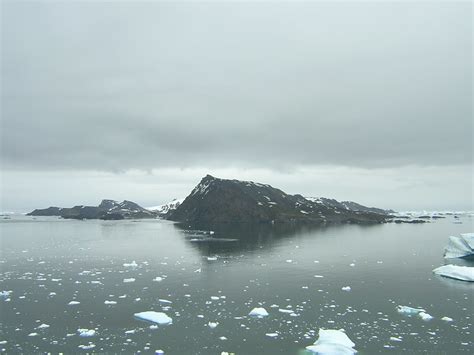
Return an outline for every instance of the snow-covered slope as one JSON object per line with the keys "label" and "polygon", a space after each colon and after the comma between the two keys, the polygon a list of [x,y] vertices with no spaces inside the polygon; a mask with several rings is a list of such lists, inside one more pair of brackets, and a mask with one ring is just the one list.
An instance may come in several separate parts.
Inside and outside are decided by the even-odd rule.
{"label": "snow-covered slope", "polygon": [[165,215],[171,211],[175,210],[184,200],[186,198],[182,198],[180,199],[174,199],[171,201],[167,203],[161,205],[149,207],[147,209],[154,212],[158,213],[158,215]]}

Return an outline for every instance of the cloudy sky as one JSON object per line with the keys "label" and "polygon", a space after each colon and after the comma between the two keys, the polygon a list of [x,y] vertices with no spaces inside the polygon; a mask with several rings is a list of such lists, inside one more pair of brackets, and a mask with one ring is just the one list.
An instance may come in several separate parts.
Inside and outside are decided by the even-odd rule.
{"label": "cloudy sky", "polygon": [[97,204],[102,198],[129,199],[147,206],[186,196],[205,174],[269,183],[290,193],[355,200],[364,204],[397,209],[473,209],[472,2],[424,1],[320,2],[105,2],[1,1],[1,210],[25,211],[50,205]]}

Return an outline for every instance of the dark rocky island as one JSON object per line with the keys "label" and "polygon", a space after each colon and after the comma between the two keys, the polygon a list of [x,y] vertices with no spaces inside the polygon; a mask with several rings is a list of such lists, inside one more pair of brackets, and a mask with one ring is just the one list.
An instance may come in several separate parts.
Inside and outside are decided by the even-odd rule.
{"label": "dark rocky island", "polygon": [[26,215],[32,216],[59,216],[66,219],[95,219],[114,220],[127,219],[150,218],[155,218],[157,214],[144,208],[133,202],[125,200],[121,202],[119,202],[112,200],[104,200],[97,206],[84,206],[80,205],[69,208],[50,207],[45,209],[36,209]]}
{"label": "dark rocky island", "polygon": [[300,195],[290,195],[269,185],[246,181],[219,179],[207,174],[184,201],[174,210],[169,212],[166,219],[202,226],[224,223],[299,223],[320,225],[350,223],[363,224],[385,223],[389,215],[389,211],[370,208],[354,203],[347,203],[343,204],[335,200],[323,199],[307,199]]}

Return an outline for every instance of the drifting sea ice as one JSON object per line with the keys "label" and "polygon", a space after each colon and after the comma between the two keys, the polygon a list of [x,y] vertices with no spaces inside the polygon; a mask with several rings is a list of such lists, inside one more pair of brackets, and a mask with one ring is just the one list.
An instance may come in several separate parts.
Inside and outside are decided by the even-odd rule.
{"label": "drifting sea ice", "polygon": [[466,233],[459,236],[460,237],[450,236],[448,243],[445,249],[444,258],[459,258],[474,255],[474,233]]}
{"label": "drifting sea ice", "polygon": [[353,349],[355,345],[350,339],[343,331],[339,330],[327,329],[329,330],[319,329],[319,337],[317,341],[312,345],[305,348],[312,352],[319,354],[331,354],[346,355],[355,354],[357,350]]}
{"label": "drifting sea ice", "polygon": [[124,263],[123,266],[126,267],[136,267],[139,265],[135,262],[137,261],[133,261],[130,263]]}
{"label": "drifting sea ice", "polygon": [[474,282],[474,267],[463,266],[453,265],[444,265],[433,270],[433,273],[442,276],[463,281]]}
{"label": "drifting sea ice", "polygon": [[209,328],[213,329],[217,327],[219,323],[217,322],[208,322],[208,324]]}
{"label": "drifting sea ice", "polygon": [[143,320],[148,321],[162,325],[172,324],[172,318],[168,316],[168,315],[162,312],[148,311],[144,311],[146,312],[135,313],[134,316],[138,318]]}
{"label": "drifting sea ice", "polygon": [[423,320],[427,321],[432,319],[434,318],[423,309],[419,308],[414,308],[407,306],[399,306],[401,305],[397,306],[397,311],[402,314],[409,315],[407,316],[417,315]]}
{"label": "drifting sea ice", "polygon": [[123,279],[124,284],[125,283],[128,283],[135,282],[135,278],[127,278]]}
{"label": "drifting sea ice", "polygon": [[76,301],[71,301],[67,304],[70,305],[77,305],[81,303],[77,301]]}
{"label": "drifting sea ice", "polygon": [[259,307],[252,309],[249,314],[249,316],[260,318],[264,317],[269,315],[265,308]]}
{"label": "drifting sea ice", "polygon": [[78,332],[80,337],[91,337],[95,335],[96,333],[97,332],[93,329],[79,328],[81,329],[77,329]]}
{"label": "drifting sea ice", "polygon": [[402,314],[409,315],[417,315],[421,312],[425,312],[425,310],[420,308],[414,308],[407,306],[399,306],[401,305],[397,306],[397,311]]}

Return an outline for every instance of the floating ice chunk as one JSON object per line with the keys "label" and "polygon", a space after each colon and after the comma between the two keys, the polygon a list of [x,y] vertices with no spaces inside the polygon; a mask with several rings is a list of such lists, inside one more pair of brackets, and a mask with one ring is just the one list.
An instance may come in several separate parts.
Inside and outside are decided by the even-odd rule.
{"label": "floating ice chunk", "polygon": [[95,336],[96,332],[94,329],[78,328],[77,331],[78,332],[80,337],[91,337]]}
{"label": "floating ice chunk", "polygon": [[123,266],[126,267],[138,267],[138,263],[137,265],[136,261],[132,261],[131,263],[124,263]]}
{"label": "floating ice chunk", "polygon": [[426,321],[433,319],[433,317],[429,314],[425,312],[420,312],[419,311],[418,316],[421,318]]}
{"label": "floating ice chunk", "polygon": [[474,267],[463,266],[453,265],[445,265],[432,270],[435,274],[449,278],[470,282],[474,282]]}
{"label": "floating ice chunk", "polygon": [[452,318],[445,316],[440,319],[447,322],[451,322],[454,320]]}
{"label": "floating ice chunk", "polygon": [[149,328],[150,329],[154,330],[158,329],[158,325],[152,324],[154,325],[150,325]]}
{"label": "floating ice chunk", "polygon": [[208,324],[209,328],[213,329],[217,327],[219,323],[217,322],[208,322]]}
{"label": "floating ice chunk", "polygon": [[320,275],[314,275],[315,278],[324,278],[324,276]]}
{"label": "floating ice chunk", "polygon": [[27,335],[30,337],[33,337],[38,336],[38,333],[34,332],[31,333]]}
{"label": "floating ice chunk", "polygon": [[276,338],[279,334],[275,332],[273,333],[267,333],[265,334],[267,337]]}
{"label": "floating ice chunk", "polygon": [[146,312],[135,313],[134,316],[138,318],[143,320],[148,321],[162,325],[172,324],[172,318],[162,312],[148,311],[144,311]]}
{"label": "floating ice chunk", "polygon": [[346,292],[351,291],[351,287],[349,286],[346,286],[342,287],[343,292],[344,291],[348,291]]}
{"label": "floating ice chunk", "polygon": [[444,258],[459,258],[474,255],[474,233],[466,233],[459,236],[460,237],[450,236],[448,242],[445,250]]}
{"label": "floating ice chunk", "polygon": [[399,306],[401,305],[397,306],[397,311],[400,313],[407,315],[417,315],[421,312],[427,312],[423,309],[419,308],[414,308],[407,306]]}
{"label": "floating ice chunk", "polygon": [[115,305],[118,303],[115,301],[111,301],[108,300],[104,301],[104,304],[109,305]]}
{"label": "floating ice chunk", "polygon": [[346,355],[355,354],[357,350],[353,349],[355,345],[350,339],[343,331],[339,330],[335,330],[327,329],[329,330],[319,329],[319,337],[317,341],[312,345],[305,348],[312,352],[319,354],[328,354]]}
{"label": "floating ice chunk", "polygon": [[95,348],[95,344],[91,343],[87,344],[89,345],[79,345],[78,347],[84,350],[89,350]]}
{"label": "floating ice chunk", "polygon": [[159,350],[155,350],[155,354],[158,355],[163,355],[164,353],[164,351],[160,349]]}
{"label": "floating ice chunk", "polygon": [[284,313],[290,314],[295,312],[294,311],[289,309],[281,309],[280,307],[279,312]]}
{"label": "floating ice chunk", "polygon": [[123,279],[124,284],[125,283],[128,283],[135,282],[135,278],[127,278]]}
{"label": "floating ice chunk", "polygon": [[390,337],[390,341],[397,342],[402,342],[402,339],[397,337]]}
{"label": "floating ice chunk", "polygon": [[8,298],[12,292],[13,291],[0,291],[0,297]]}
{"label": "floating ice chunk", "polygon": [[355,267],[355,263],[352,263],[348,266],[352,267]]}
{"label": "floating ice chunk", "polygon": [[218,300],[221,298],[217,296],[211,296],[211,299],[214,300]]}
{"label": "floating ice chunk", "polygon": [[172,301],[171,301],[164,299],[159,299],[158,301],[161,303],[168,304],[172,304]]}
{"label": "floating ice chunk", "polygon": [[249,314],[249,316],[260,318],[264,317],[269,315],[265,308],[259,307],[252,309]]}
{"label": "floating ice chunk", "polygon": [[71,301],[67,304],[70,305],[77,305],[81,303],[78,301]]}
{"label": "floating ice chunk", "polygon": [[207,260],[210,261],[215,261],[219,258],[215,257],[207,257]]}
{"label": "floating ice chunk", "polygon": [[221,339],[222,341],[227,340],[227,337],[223,336],[219,337],[220,341]]}
{"label": "floating ice chunk", "polygon": [[163,278],[158,276],[156,277],[151,281],[160,282],[164,279]]}
{"label": "floating ice chunk", "polygon": [[125,331],[125,334],[135,334],[136,330],[134,328],[133,330],[129,330]]}
{"label": "floating ice chunk", "polygon": [[50,327],[50,325],[44,323],[40,325],[36,328],[39,329],[45,329]]}

